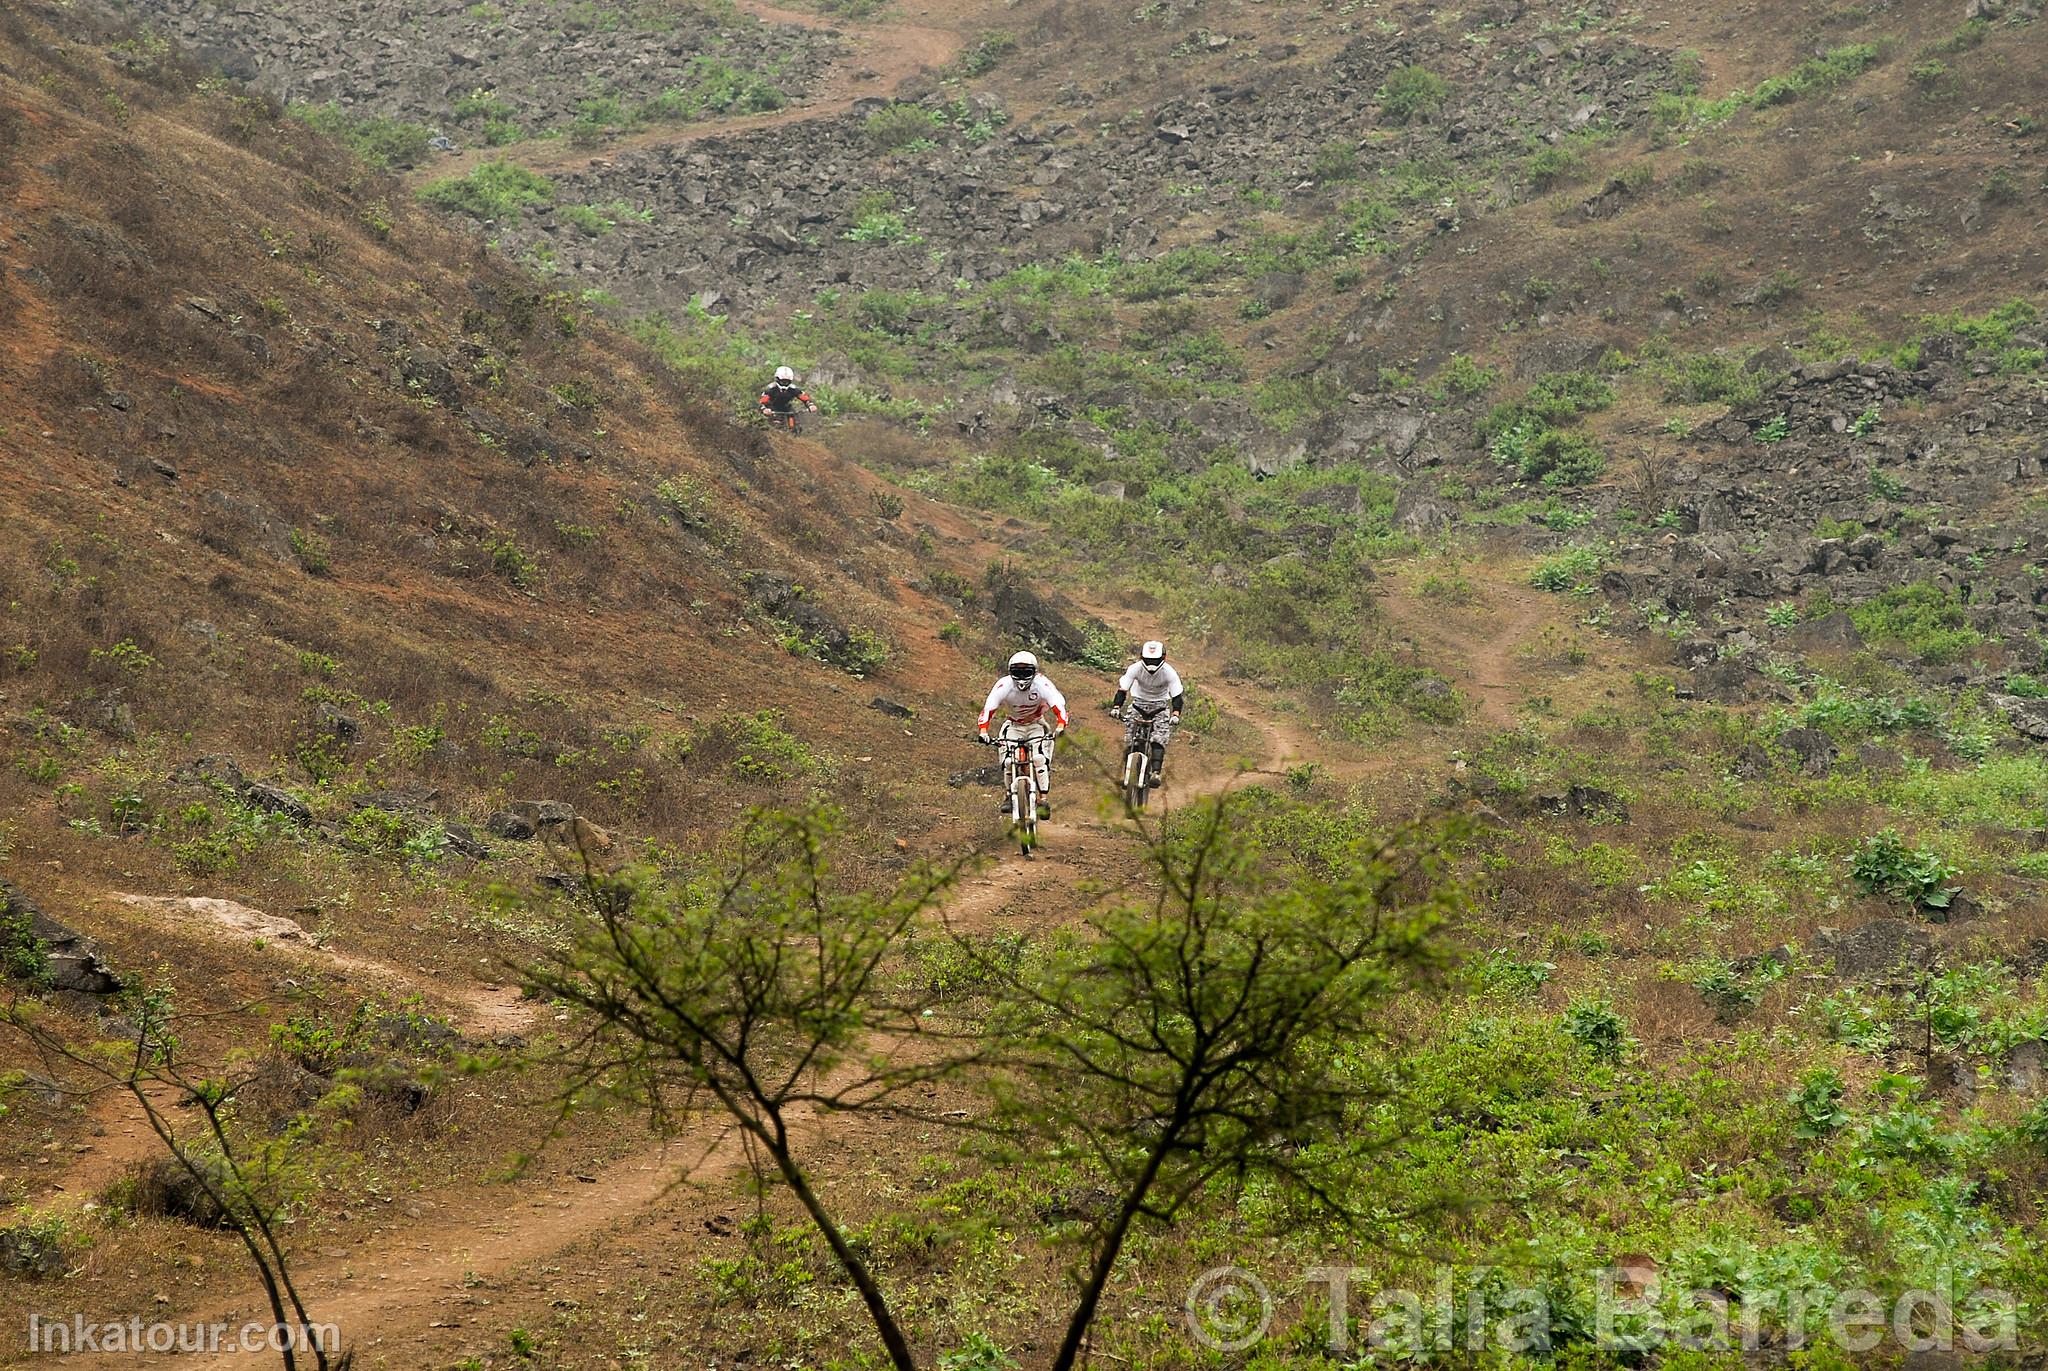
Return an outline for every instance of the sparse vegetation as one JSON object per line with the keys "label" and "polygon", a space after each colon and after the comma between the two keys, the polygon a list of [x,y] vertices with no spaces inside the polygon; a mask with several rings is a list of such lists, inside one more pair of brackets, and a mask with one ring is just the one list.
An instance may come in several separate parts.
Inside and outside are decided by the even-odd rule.
{"label": "sparse vegetation", "polygon": [[484,161],[466,176],[443,178],[429,183],[419,193],[422,200],[432,207],[488,221],[515,219],[530,208],[554,201],[554,188],[548,178],[506,161]]}

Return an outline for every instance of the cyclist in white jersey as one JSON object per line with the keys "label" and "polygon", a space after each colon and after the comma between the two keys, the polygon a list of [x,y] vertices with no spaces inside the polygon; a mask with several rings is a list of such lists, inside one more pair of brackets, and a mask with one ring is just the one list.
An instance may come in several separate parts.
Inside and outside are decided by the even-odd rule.
{"label": "cyclist in white jersey", "polygon": [[[989,732],[991,722],[1000,717],[999,736],[1004,742],[1028,742],[1039,796],[1038,818],[1049,818],[1050,757],[1055,738],[1069,725],[1065,698],[1053,682],[1039,671],[1036,656],[1022,650],[1011,657],[1004,675],[998,679],[988,695],[976,728],[983,743],[995,743]],[[1007,812],[1010,798],[1005,794],[998,807]]]}
{"label": "cyclist in white jersey", "polygon": [[1164,755],[1174,727],[1181,719],[1185,696],[1184,685],[1174,668],[1166,662],[1164,644],[1154,639],[1142,644],[1139,660],[1132,663],[1121,676],[1111,708],[1126,725],[1125,753],[1140,745],[1148,746],[1152,757],[1146,785],[1150,788],[1161,784]]}

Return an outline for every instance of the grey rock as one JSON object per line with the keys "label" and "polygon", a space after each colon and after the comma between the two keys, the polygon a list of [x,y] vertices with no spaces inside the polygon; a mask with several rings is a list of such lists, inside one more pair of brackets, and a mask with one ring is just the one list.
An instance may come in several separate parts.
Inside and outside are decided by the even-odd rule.
{"label": "grey rock", "polygon": [[510,810],[499,810],[488,816],[484,822],[485,830],[497,837],[513,841],[528,841],[536,836],[537,826],[531,819]]}
{"label": "grey rock", "polygon": [[1879,920],[1845,932],[1823,931],[1818,943],[1819,949],[1831,954],[1837,976],[1858,979],[1875,979],[1899,972],[1922,969],[1933,960],[1932,938],[1924,928],[1898,920]]}
{"label": "grey rock", "polygon": [[0,1271],[33,1279],[51,1279],[63,1275],[67,1264],[61,1238],[53,1233],[25,1226],[0,1230]]}
{"label": "grey rock", "polygon": [[546,829],[570,823],[575,817],[575,808],[566,802],[555,800],[540,800],[536,801],[515,801],[508,805],[506,811],[529,824],[536,830]]}
{"label": "grey rock", "polygon": [[25,953],[41,961],[44,981],[49,989],[91,995],[109,995],[124,988],[121,979],[102,961],[96,942],[43,913],[18,886],[0,879],[0,965],[17,966]]}
{"label": "grey rock", "polygon": [[1803,652],[1835,652],[1861,650],[1864,641],[1846,611],[1836,610],[1819,619],[1800,623],[1792,631],[1791,639],[1794,647]]}
{"label": "grey rock", "polygon": [[1076,660],[1086,648],[1086,635],[1072,620],[1048,599],[1029,587],[1015,582],[1006,581],[996,589],[991,599],[991,610],[999,628],[1007,638],[1029,645],[1053,658]]}
{"label": "grey rock", "polygon": [[1397,527],[1412,536],[1425,537],[1435,534],[1449,527],[1452,521],[1452,511],[1444,502],[1412,485],[1404,485],[1397,496],[1393,516]]}
{"label": "grey rock", "polygon": [[870,701],[870,708],[889,716],[901,719],[908,719],[916,717],[916,712],[913,708],[886,697],[878,696]]}
{"label": "grey rock", "polygon": [[1831,773],[1837,750],[1833,740],[1821,730],[1809,727],[1794,727],[1780,735],[1779,742],[1797,758],[1801,772],[1812,777],[1825,777]]}
{"label": "grey rock", "polygon": [[1994,704],[2020,734],[2039,741],[2048,741],[2048,700],[2028,698],[1996,693],[1991,698]]}
{"label": "grey rock", "polygon": [[282,788],[262,783],[251,783],[246,790],[244,798],[251,807],[279,814],[298,824],[309,824],[313,817],[310,807]]}
{"label": "grey rock", "polygon": [[2008,1088],[2016,1094],[2028,1096],[2041,1094],[2048,1085],[2048,1046],[2037,1039],[2016,1044],[2007,1055],[2006,1070]]}
{"label": "grey rock", "polygon": [[360,721],[327,703],[322,703],[317,712],[317,720],[321,730],[343,744],[354,744],[362,740],[363,727]]}
{"label": "grey rock", "polygon": [[205,786],[239,797],[247,792],[250,782],[234,760],[224,755],[212,754],[197,758],[182,765],[173,772],[170,778],[173,783],[188,786]]}
{"label": "grey rock", "polygon": [[475,861],[487,859],[490,855],[490,849],[469,825],[454,821],[448,821],[443,824],[447,850],[455,855]]}
{"label": "grey rock", "polygon": [[370,809],[393,813],[424,813],[429,811],[433,801],[439,798],[439,792],[431,787],[419,786],[401,786],[353,794],[350,798],[351,807],[359,810]]}

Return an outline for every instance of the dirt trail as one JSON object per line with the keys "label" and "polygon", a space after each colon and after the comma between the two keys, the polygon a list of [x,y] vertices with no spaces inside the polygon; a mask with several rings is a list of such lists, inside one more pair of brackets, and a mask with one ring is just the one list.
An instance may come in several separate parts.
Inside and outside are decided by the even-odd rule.
{"label": "dirt trail", "polygon": [[1421,656],[1440,669],[1477,705],[1480,720],[1503,727],[1514,726],[1516,707],[1525,694],[1521,678],[1526,669],[1518,659],[1535,635],[1559,621],[1557,598],[1514,583],[1504,577],[1488,577],[1484,604],[1461,608],[1426,600],[1400,581],[1377,601],[1393,624],[1412,641]]}
{"label": "dirt trail", "polygon": [[736,0],[739,10],[765,23],[839,32],[847,41],[828,78],[805,100],[774,111],[686,124],[665,124],[616,138],[597,148],[571,148],[561,139],[530,139],[494,148],[471,149],[413,170],[405,179],[415,186],[441,177],[465,175],[484,161],[507,160],[544,174],[569,172],[606,162],[621,154],[650,148],[683,146],[707,139],[833,117],[851,111],[858,100],[891,96],[918,73],[947,65],[965,48],[965,32],[974,7],[964,7],[959,15],[962,28],[915,24],[865,24],[784,8],[757,0]]}
{"label": "dirt trail", "polygon": [[[634,1219],[664,1200],[708,1216],[729,1205],[728,1186],[746,1159],[736,1131],[708,1128],[695,1140],[645,1147],[589,1175],[554,1178],[534,1188],[506,1191],[497,1205],[462,1196],[467,1215],[406,1226],[375,1245],[306,1262],[299,1274],[302,1292],[317,1319],[340,1326],[365,1368],[416,1366],[418,1344],[434,1330],[460,1327],[470,1306],[487,1302],[474,1293]],[[1136,836],[1113,802],[1096,802],[1112,788],[1077,759],[1068,762],[1055,787],[1059,815],[1044,825],[1040,856],[1029,861],[1008,853],[959,888],[942,914],[949,928],[966,934],[1043,927],[1085,881],[1109,886],[1135,878]],[[1159,803],[1162,811],[1202,800],[1249,776],[1275,776],[1303,760],[1325,758],[1328,750],[1260,688],[1231,684],[1197,654],[1183,654],[1228,715],[1258,734],[1257,758],[1247,762],[1201,746],[1179,746]],[[1395,620],[1464,675],[1489,720],[1510,719],[1514,656],[1531,632],[1554,617],[1554,605],[1541,597],[1505,590],[1496,596],[1497,633],[1421,613],[1414,597],[1397,593]],[[212,1367],[247,1366],[247,1357],[129,1357],[78,1365]],[[196,1318],[235,1322],[265,1316],[266,1307],[254,1289]],[[1389,752],[1331,767],[1339,777],[1362,777],[1410,766],[1412,760]],[[1119,734],[1114,725],[1089,720],[1078,731],[1105,755],[1114,752]],[[989,792],[973,788],[962,802],[975,809]]]}
{"label": "dirt trail", "polygon": [[[693,1141],[650,1146],[585,1176],[554,1179],[537,1189],[505,1192],[502,1204],[461,1218],[410,1225],[375,1245],[308,1261],[298,1274],[302,1294],[318,1321],[336,1324],[356,1349],[361,1368],[414,1366],[410,1340],[460,1323],[477,1286],[496,1282],[631,1219],[664,1199],[690,1194],[689,1205],[711,1212],[729,1204],[725,1186],[746,1162],[738,1134],[726,1127]],[[943,914],[950,928],[980,933],[1004,926],[1002,908],[1024,902],[1017,927],[1043,926],[1047,911],[1029,907],[1031,894],[1069,895],[1081,881],[1126,876],[1135,841],[1125,821],[1090,807],[1095,784],[1080,774],[1068,774],[1058,796],[1074,816],[1046,824],[1043,856],[1029,862],[1010,854],[962,887]],[[1268,709],[1230,689],[1222,697],[1227,709],[1259,731],[1260,755],[1249,768],[1191,748],[1177,748],[1179,771],[1165,789],[1163,809],[1211,796],[1246,775],[1277,774],[1305,752],[1308,740]],[[247,1356],[78,1358],[67,1365],[189,1368],[248,1366]],[[229,1302],[181,1319],[232,1323],[267,1318],[267,1306],[253,1287]],[[1089,728],[1099,741],[1114,744],[1115,730]],[[970,790],[967,804],[980,805],[984,791]]]}

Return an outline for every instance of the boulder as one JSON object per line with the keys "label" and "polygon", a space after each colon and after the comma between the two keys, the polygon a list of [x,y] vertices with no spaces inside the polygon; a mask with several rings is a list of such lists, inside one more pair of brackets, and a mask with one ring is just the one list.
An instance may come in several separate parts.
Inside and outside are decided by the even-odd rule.
{"label": "boulder", "polygon": [[1838,751],[1833,741],[1826,733],[1812,727],[1794,727],[1780,735],[1779,742],[1794,755],[1803,774],[1812,777],[1827,777],[1831,772]]}
{"label": "boulder", "polygon": [[1846,611],[1836,610],[1821,618],[1801,623],[1792,630],[1791,640],[1794,647],[1803,652],[1839,652],[1860,650],[1865,644]]}
{"label": "boulder", "polygon": [[371,809],[392,813],[424,813],[429,811],[431,804],[440,795],[437,789],[424,786],[402,786],[356,793],[350,797],[351,806],[356,810]]}
{"label": "boulder", "polygon": [[2019,733],[2036,740],[2048,741],[2048,700],[2000,694],[1992,696],[1992,702]]}
{"label": "boulder", "polygon": [[170,778],[173,783],[190,786],[205,786],[239,797],[247,791],[250,783],[236,762],[224,755],[212,754],[193,759],[175,770]]}
{"label": "boulder", "polygon": [[1918,970],[1931,963],[1933,956],[1932,938],[1924,928],[1900,920],[1879,920],[1845,932],[1823,929],[1817,942],[1818,950],[1832,955],[1835,975],[1857,979],[1876,979],[1904,970]]}
{"label": "boulder", "polygon": [[538,800],[534,801],[515,801],[509,804],[504,812],[522,820],[534,830],[545,829],[569,823],[575,816],[574,806],[558,800]]}
{"label": "boulder", "polygon": [[1453,519],[1450,507],[1436,497],[1411,484],[1403,486],[1397,497],[1393,513],[1394,521],[1400,530],[1414,537],[1429,537],[1441,532],[1449,527]]}
{"label": "boulder", "polygon": [[499,810],[488,816],[484,823],[486,831],[499,838],[514,841],[530,841],[537,834],[537,825],[527,817],[509,810]]}
{"label": "boulder", "polygon": [[1627,823],[1631,817],[1626,803],[1614,793],[1601,788],[1574,783],[1563,790],[1539,794],[1535,798],[1535,805],[1545,813],[1597,822]]}
{"label": "boulder", "polygon": [[455,855],[475,861],[480,861],[489,857],[490,849],[469,825],[450,820],[443,825],[447,851]]}
{"label": "boulder", "polygon": [[0,879],[0,967],[12,974],[31,972],[52,991],[108,996],[124,988],[122,982],[101,959],[97,945],[89,938],[45,915],[19,888]]}
{"label": "boulder", "polygon": [[853,641],[850,630],[812,597],[807,589],[780,572],[758,569],[744,573],[742,583],[754,605],[768,615],[795,630],[810,650],[827,662],[844,661]]}
{"label": "boulder", "polygon": [[1028,586],[1007,581],[996,588],[991,600],[991,610],[1004,637],[1026,644],[1054,658],[1076,661],[1086,648],[1086,634],[1050,601]]}
{"label": "boulder", "polygon": [[244,799],[251,807],[279,814],[298,824],[309,824],[313,818],[311,808],[283,788],[261,783],[251,783],[246,788]]}
{"label": "boulder", "polygon": [[894,718],[908,719],[916,717],[916,711],[912,708],[886,697],[878,696],[870,701],[870,708]]}
{"label": "boulder", "polygon": [[34,1226],[25,1225],[0,1231],[0,1271],[31,1278],[49,1279],[61,1276],[66,1268],[66,1257],[58,1231],[40,1230]]}

